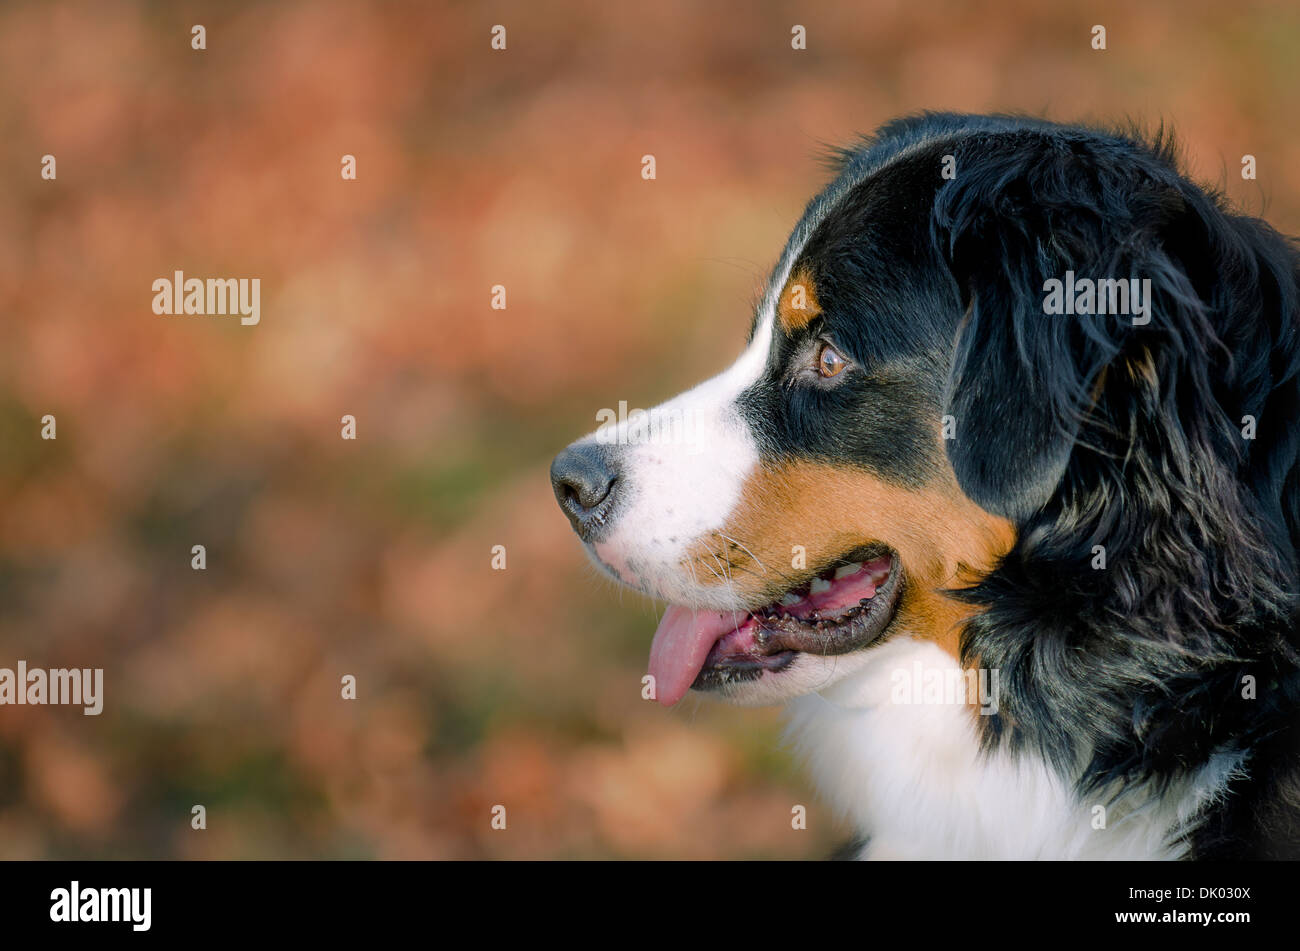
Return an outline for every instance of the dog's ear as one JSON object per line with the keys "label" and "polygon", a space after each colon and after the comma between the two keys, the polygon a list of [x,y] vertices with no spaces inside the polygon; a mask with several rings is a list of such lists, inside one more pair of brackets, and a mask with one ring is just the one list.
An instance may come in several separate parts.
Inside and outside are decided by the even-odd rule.
{"label": "dog's ear", "polygon": [[[1195,245],[1196,215],[1187,205],[1173,176],[1138,174],[1095,146],[1049,132],[975,139],[957,157],[957,176],[938,189],[931,231],[964,308],[945,396],[945,446],[962,490],[985,509],[1019,522],[1045,506],[1059,488],[1107,367],[1136,336],[1168,333],[1170,310],[1178,310],[1177,323],[1201,322],[1199,296],[1165,239],[1176,226],[1187,230],[1179,240]],[[1120,280],[1150,292],[1138,302],[1148,313],[1092,316],[1048,312],[1060,304],[1072,311],[1070,272],[1078,278]]]}

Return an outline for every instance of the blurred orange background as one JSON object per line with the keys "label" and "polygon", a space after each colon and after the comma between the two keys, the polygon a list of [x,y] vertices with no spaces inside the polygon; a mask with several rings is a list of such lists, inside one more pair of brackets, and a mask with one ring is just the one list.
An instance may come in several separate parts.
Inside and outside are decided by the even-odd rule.
{"label": "blurred orange background", "polygon": [[[0,858],[670,858],[824,857],[846,836],[781,744],[779,714],[688,700],[670,711],[641,700],[639,687],[659,607],[596,577],[554,502],[546,474],[553,452],[594,427],[600,407],[648,407],[726,365],[741,347],[754,297],[804,204],[826,180],[819,153],[900,114],[926,109],[1029,112],[1060,120],[1167,120],[1183,140],[1191,173],[1289,234],[1300,231],[1300,11],[1287,3],[1092,3],[840,2],[678,3],[7,3],[0,13],[0,509],[0,667],[104,667],[105,708],[98,718],[73,707],[0,706]],[[151,282],[181,269],[189,276],[261,278],[261,322],[153,315]],[[1258,157],[1259,181],[1241,181],[1244,153]],[[356,155],[358,180],[341,180],[342,155]],[[490,49],[492,25],[507,26],[507,50]],[[192,545],[207,546],[207,570],[190,569]],[[357,440],[339,438],[343,414],[357,417]],[[44,414],[57,417],[57,441],[39,438]],[[190,829],[192,805],[207,807],[207,830]],[[793,805],[808,807],[808,830],[791,829]],[[57,180],[41,180],[42,155],[57,157]],[[792,25],[806,26],[807,50],[791,50]],[[1107,27],[1107,50],[1091,49],[1092,25]],[[207,49],[191,49],[191,25],[205,25]],[[491,570],[492,546],[506,546],[507,570]],[[507,829],[490,828],[494,804],[507,806]],[[489,307],[494,284],[507,287],[507,309]],[[357,700],[339,697],[345,674],[357,677]],[[642,155],[656,156],[657,179],[641,179]]]}

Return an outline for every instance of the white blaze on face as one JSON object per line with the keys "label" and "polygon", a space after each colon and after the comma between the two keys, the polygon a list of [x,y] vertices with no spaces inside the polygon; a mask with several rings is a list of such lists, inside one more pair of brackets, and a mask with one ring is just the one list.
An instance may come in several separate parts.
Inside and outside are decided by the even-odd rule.
{"label": "white blaze on face", "polygon": [[[619,497],[607,536],[590,547],[603,567],[615,574],[620,581],[670,603],[727,610],[743,607],[740,600],[721,579],[727,578],[722,538],[713,534],[722,529],[739,500],[743,487],[759,461],[756,439],[738,409],[737,397],[760,378],[768,357],[774,325],[774,305],[769,292],[751,343],[729,369],[648,412],[639,422],[630,418],[580,441],[613,443],[618,451]],[[712,570],[689,562],[687,553],[702,546],[718,550],[720,556]],[[785,275],[774,286],[784,285]]]}

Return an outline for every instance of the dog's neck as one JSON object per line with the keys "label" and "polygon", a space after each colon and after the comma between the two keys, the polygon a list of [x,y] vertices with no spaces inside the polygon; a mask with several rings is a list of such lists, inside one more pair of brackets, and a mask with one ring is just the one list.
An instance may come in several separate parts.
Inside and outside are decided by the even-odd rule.
{"label": "dog's neck", "polygon": [[1175,781],[1176,788],[1159,797],[1141,787],[1112,789],[1096,796],[1080,796],[1075,789],[1076,776],[1064,775],[1030,752],[981,751],[977,726],[979,702],[997,699],[954,697],[944,684],[977,682],[963,677],[955,660],[932,643],[900,636],[874,650],[872,664],[818,693],[798,698],[789,705],[789,737],[809,765],[820,792],[866,841],[861,858],[1132,859],[1175,859],[1187,853],[1184,834],[1199,812],[1219,795],[1240,764],[1240,755],[1218,754],[1194,774]]}

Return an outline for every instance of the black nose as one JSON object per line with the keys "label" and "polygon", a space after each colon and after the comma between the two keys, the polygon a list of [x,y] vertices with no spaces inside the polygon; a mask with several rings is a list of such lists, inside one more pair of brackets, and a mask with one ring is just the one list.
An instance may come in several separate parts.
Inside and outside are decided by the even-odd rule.
{"label": "black nose", "polygon": [[579,536],[585,541],[594,541],[607,522],[617,494],[618,473],[607,448],[596,444],[577,444],[567,448],[556,457],[551,466],[551,480],[557,500]]}

